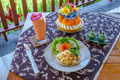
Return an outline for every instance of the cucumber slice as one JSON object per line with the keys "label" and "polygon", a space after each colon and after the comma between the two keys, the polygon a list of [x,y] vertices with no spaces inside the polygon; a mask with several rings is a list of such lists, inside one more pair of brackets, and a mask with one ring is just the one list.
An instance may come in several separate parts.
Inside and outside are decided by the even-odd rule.
{"label": "cucumber slice", "polygon": [[77,47],[77,46],[75,42],[71,40],[69,40],[69,41],[71,48],[73,48]]}
{"label": "cucumber slice", "polygon": [[62,45],[59,43],[56,45],[56,50],[59,52],[61,52],[60,46]]}

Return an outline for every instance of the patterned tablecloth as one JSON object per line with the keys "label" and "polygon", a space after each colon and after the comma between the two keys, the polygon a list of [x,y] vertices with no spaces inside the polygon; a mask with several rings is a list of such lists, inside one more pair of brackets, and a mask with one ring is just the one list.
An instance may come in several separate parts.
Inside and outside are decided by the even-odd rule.
{"label": "patterned tablecloth", "polygon": [[[53,39],[57,37],[67,37],[65,36],[73,37],[83,42],[89,49],[91,53],[91,59],[88,65],[83,69],[76,72],[69,73],[63,72],[58,71],[50,67],[46,61],[44,57],[44,52],[47,46],[47,45],[42,46],[38,48],[33,48],[33,47],[28,40],[28,37],[35,35],[33,28],[33,27],[30,28],[24,32],[20,35],[16,50],[11,65],[11,71],[15,72],[26,80],[91,80],[96,79],[97,76],[102,68],[102,67],[104,63],[111,51],[114,46],[114,45],[118,38],[120,33],[120,20],[119,16],[117,17],[115,16],[120,14],[101,13],[80,13],[81,15],[80,17],[82,18],[84,22],[84,26],[82,30],[76,33],[70,34],[59,31],[56,25],[56,21],[58,17],[57,18],[57,13],[51,13],[46,17],[47,27],[46,36],[50,39],[51,43]],[[101,45],[90,42],[89,41],[85,39],[84,35],[89,31],[91,26],[95,29],[98,33],[101,28],[108,36],[109,41],[110,39],[110,44],[106,45]],[[38,67],[41,73],[41,76],[36,78],[33,72],[31,64],[25,52],[25,50],[23,46],[23,43],[25,43],[29,45],[32,50],[32,53],[34,57]]]}

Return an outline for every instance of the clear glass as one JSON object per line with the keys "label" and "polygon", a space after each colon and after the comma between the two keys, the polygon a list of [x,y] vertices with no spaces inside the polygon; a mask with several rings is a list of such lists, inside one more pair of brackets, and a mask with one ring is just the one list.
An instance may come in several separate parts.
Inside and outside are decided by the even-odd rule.
{"label": "clear glass", "polygon": [[45,32],[46,34],[46,22],[45,18],[43,18],[38,20],[33,21],[33,26],[35,31],[36,39],[40,41],[43,40],[45,40],[46,36]]}

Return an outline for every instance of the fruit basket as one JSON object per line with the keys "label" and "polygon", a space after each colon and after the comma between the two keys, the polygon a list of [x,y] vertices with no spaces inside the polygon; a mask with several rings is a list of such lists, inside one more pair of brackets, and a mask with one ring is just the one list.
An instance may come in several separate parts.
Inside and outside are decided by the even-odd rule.
{"label": "fruit basket", "polygon": [[62,24],[61,25],[57,19],[56,24],[59,30],[62,31],[69,33],[74,33],[79,31],[83,28],[84,24],[83,20],[81,18],[81,20],[80,24],[77,25],[73,27],[71,26],[66,26]]}
{"label": "fruit basket", "polygon": [[77,32],[81,30],[84,24],[83,20],[80,18],[79,8],[75,5],[70,3],[66,3],[62,5],[58,13],[58,18],[56,22],[56,24],[59,30],[69,33],[72,33]]}

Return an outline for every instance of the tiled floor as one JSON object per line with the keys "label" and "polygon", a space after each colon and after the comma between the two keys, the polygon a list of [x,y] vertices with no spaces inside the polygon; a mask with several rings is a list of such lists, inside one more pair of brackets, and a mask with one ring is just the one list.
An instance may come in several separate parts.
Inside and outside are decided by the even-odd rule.
{"label": "tiled floor", "polygon": [[9,54],[2,57],[0,57],[0,80],[6,80],[7,78],[10,67],[11,62],[14,54],[14,52],[13,52],[9,53]]}
{"label": "tiled floor", "polygon": [[115,13],[117,13],[115,12],[120,13],[120,7],[116,8],[112,10],[109,11],[109,13],[113,13],[114,12]]}
{"label": "tiled floor", "polygon": [[0,57],[5,55],[9,53],[14,51],[18,40],[19,34],[20,34],[22,30],[18,30],[20,31],[17,31],[13,33],[7,34],[8,42],[5,41],[2,35],[2,37],[0,37]]}

